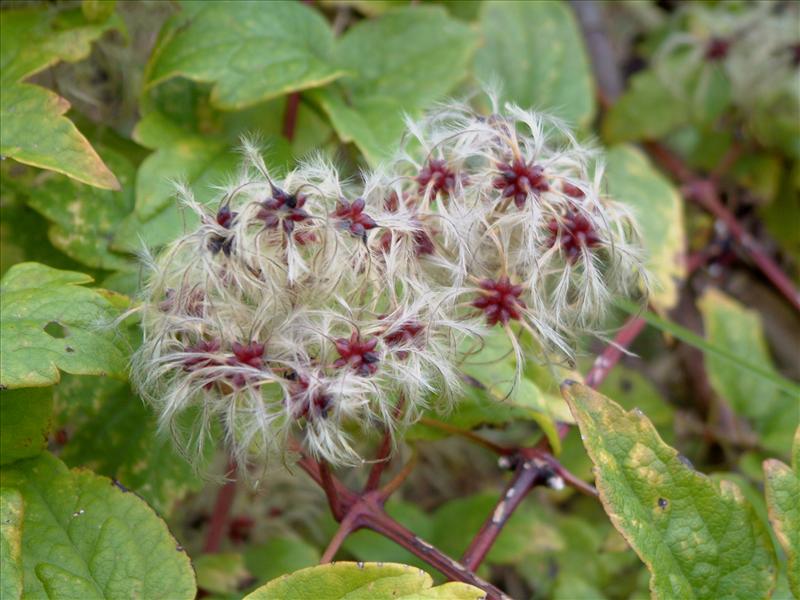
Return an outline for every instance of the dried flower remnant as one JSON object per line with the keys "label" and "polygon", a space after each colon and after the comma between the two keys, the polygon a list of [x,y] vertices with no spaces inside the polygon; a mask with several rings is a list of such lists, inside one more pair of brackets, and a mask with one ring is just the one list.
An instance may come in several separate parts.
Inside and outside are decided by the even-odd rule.
{"label": "dried flower remnant", "polygon": [[579,260],[585,250],[587,251],[599,245],[601,241],[591,222],[585,215],[574,210],[559,219],[553,218],[548,227],[552,235],[549,241],[551,247],[560,246],[569,261],[573,263]]}
{"label": "dried flower remnant", "polygon": [[775,117],[775,111],[795,119],[799,85],[796,72],[797,56],[790,49],[800,47],[800,36],[797,24],[800,13],[797,3],[767,2],[747,3],[685,3],[676,13],[687,26],[686,31],[675,30],[664,38],[653,58],[654,69],[678,100],[689,101],[700,107],[708,103],[712,94],[720,95],[720,75],[724,78],[728,103],[738,109],[738,119],[757,119],[760,112],[767,111]]}
{"label": "dried flower remnant", "polygon": [[521,311],[526,307],[520,298],[524,288],[520,285],[514,285],[507,276],[503,276],[496,280],[484,280],[479,283],[480,290],[478,298],[472,302],[473,306],[483,311],[490,326],[499,323],[505,325],[511,320],[519,320],[521,316]]}
{"label": "dried flower remnant", "polygon": [[704,57],[709,62],[720,61],[727,57],[732,43],[729,39],[718,37],[713,37],[708,42],[705,50]]}
{"label": "dried flower remnant", "polygon": [[363,198],[358,198],[351,203],[343,199],[339,202],[332,216],[339,221],[342,228],[350,231],[353,235],[366,240],[366,232],[378,226],[374,219],[364,212],[366,204]]}
{"label": "dried flower remnant", "polygon": [[519,209],[523,208],[529,196],[534,193],[548,191],[549,185],[544,174],[544,170],[541,166],[522,162],[519,158],[509,162],[497,164],[500,174],[494,181],[494,187],[501,190],[503,198],[513,198],[515,204]]}
{"label": "dried flower remnant", "polygon": [[362,339],[358,333],[354,332],[349,339],[341,338],[335,341],[336,350],[339,354],[340,358],[335,361],[333,366],[338,368],[347,366],[355,370],[359,375],[366,376],[372,375],[376,373],[378,368],[379,356],[375,351],[378,342],[378,338]]}
{"label": "dried flower remnant", "polygon": [[296,223],[302,222],[309,218],[309,214],[305,210],[306,197],[303,193],[290,194],[273,186],[271,198],[264,200],[258,213],[258,218],[264,221],[264,225],[272,230],[280,225],[286,234],[291,234],[294,229]]}
{"label": "dried flower remnant", "polygon": [[[391,432],[419,417],[432,401],[443,407],[458,398],[462,379],[458,370],[467,347],[480,347],[487,328],[501,326],[515,352],[519,374],[524,360],[517,334],[532,335],[544,351],[570,353],[575,337],[594,332],[612,295],[632,293],[643,275],[635,224],[626,210],[601,194],[602,169],[593,150],[580,144],[561,122],[511,106],[486,118],[461,105],[452,103],[409,125],[408,143],[399,148],[397,157],[364,177],[363,186],[344,180],[330,163],[318,156],[306,159],[280,180],[271,175],[254,144],[244,142],[245,169],[220,197],[217,212],[209,214],[185,186],[178,189],[180,201],[199,215],[200,225],[147,260],[150,273],[142,308],[144,342],[133,360],[133,380],[144,397],[158,409],[162,426],[180,433],[173,420],[190,407],[200,408],[203,429],[218,421],[239,462],[286,453],[288,436],[298,436],[307,452],[334,464],[355,464],[361,460],[353,445],[354,424],[366,430],[381,424]],[[196,443],[206,435],[202,430],[179,442]],[[513,200],[516,210],[501,209]],[[394,410],[403,397],[403,411]]]}
{"label": "dried flower remnant", "polygon": [[430,158],[420,170],[416,178],[416,180],[419,185],[419,193],[424,196],[428,194],[428,190],[430,190],[430,198],[434,200],[441,195],[448,196],[454,192],[456,184],[456,174],[447,164],[446,160]]}

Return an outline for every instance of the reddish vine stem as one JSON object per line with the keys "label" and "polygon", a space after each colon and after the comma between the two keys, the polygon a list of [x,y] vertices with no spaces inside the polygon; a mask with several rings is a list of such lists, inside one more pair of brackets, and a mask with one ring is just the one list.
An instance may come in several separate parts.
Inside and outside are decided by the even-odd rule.
{"label": "reddish vine stem", "polygon": [[[735,144],[714,169],[707,181],[700,178],[685,164],[683,160],[663,144],[655,141],[644,142],[644,147],[654,159],[678,181],[685,185],[685,195],[724,223],[733,236],[762,272],[782,294],[796,310],[800,311],[800,294],[789,278],[745,229],[719,199],[716,183],[743,151],[741,144]],[[618,87],[606,85],[609,78],[603,75],[610,72],[618,77],[619,72],[604,25],[601,21],[588,14],[583,2],[572,2],[577,16],[585,30],[591,32],[592,36],[586,36],[599,86],[598,94],[601,104],[607,108],[616,100],[620,91]]]}
{"label": "reddish vine stem", "polygon": [[234,460],[230,458],[226,475],[230,479],[223,484],[218,491],[214,506],[204,547],[204,553],[213,553],[218,552],[224,535],[235,496],[236,488],[236,464]]}
{"label": "reddish vine stem", "polygon": [[596,498],[599,496],[597,489],[592,485],[582,480],[567,469],[554,457],[548,453],[541,453],[541,459],[546,462],[556,475],[562,479],[566,484],[574,488],[585,495]]}
{"label": "reddish vine stem", "polygon": [[341,521],[346,514],[339,497],[337,486],[327,463],[323,461],[318,461],[321,484],[328,500],[333,515],[337,521]]}
{"label": "reddish vine stem", "polygon": [[[380,483],[380,479],[383,472],[388,465],[392,446],[392,432],[388,427],[385,432],[374,463],[369,473],[367,482],[363,491],[366,493],[377,489]],[[405,400],[401,395],[393,411],[396,418],[402,414]]]}
{"label": "reddish vine stem", "polygon": [[380,488],[379,493],[384,502],[400,487],[416,465],[417,461],[417,455],[415,451],[411,458],[395,476],[388,482]]}
{"label": "reddish vine stem", "polygon": [[647,324],[643,318],[635,317],[628,320],[624,326],[616,335],[613,343],[608,345],[595,360],[591,368],[585,378],[585,384],[589,387],[595,389],[601,385],[608,375],[611,370],[619,361],[624,353],[623,349],[628,347],[638,336]]}
{"label": "reddish vine stem", "polygon": [[320,560],[320,564],[325,564],[333,561],[336,554],[347,537],[361,527],[359,522],[361,515],[359,511],[351,509],[342,520],[338,529],[326,548]]}
{"label": "reddish vine stem", "polygon": [[796,310],[800,312],[800,293],[789,278],[772,259],[749,232],[741,225],[733,214],[722,204],[716,191],[716,187],[711,181],[695,180],[684,185],[683,190],[685,195],[725,224],[728,230],[762,272],[783,295]]}
{"label": "reddish vine stem", "polygon": [[388,464],[392,441],[390,432],[387,431],[383,438],[376,457],[375,462],[370,470],[367,482],[364,488],[363,492],[369,492],[378,488],[381,476],[385,468]]}
{"label": "reddish vine stem", "polygon": [[283,117],[283,123],[282,134],[290,143],[294,137],[296,127],[297,117],[300,101],[300,92],[294,92],[287,96],[285,109]]}
{"label": "reddish vine stem", "polygon": [[[548,480],[548,474],[556,474],[566,483],[586,494],[596,496],[596,489],[570,473],[551,455],[545,451],[550,445],[546,437],[536,447],[519,449],[518,455],[523,459],[508,487],[464,554],[464,562],[473,570],[479,566],[491,548],[505,523],[523,499],[532,488]],[[645,322],[637,317],[632,317],[617,334],[614,340],[598,357],[586,377],[588,387],[597,388],[623,355],[622,349],[630,345],[643,330]],[[558,436],[563,439],[569,429],[569,424],[559,423],[557,429]]]}
{"label": "reddish vine stem", "polygon": [[504,593],[493,585],[485,581],[464,565],[447,556],[432,545],[417,536],[390,517],[382,509],[363,514],[363,526],[376,532],[393,541],[439,571],[451,580],[464,582],[474,586],[486,592],[488,600],[505,600],[509,598]]}
{"label": "reddish vine stem", "polygon": [[491,515],[485,522],[462,557],[462,562],[472,571],[476,570],[487,554],[507,521],[527,494],[542,478],[543,474],[533,460],[523,460],[518,464],[513,478],[506,488]]}

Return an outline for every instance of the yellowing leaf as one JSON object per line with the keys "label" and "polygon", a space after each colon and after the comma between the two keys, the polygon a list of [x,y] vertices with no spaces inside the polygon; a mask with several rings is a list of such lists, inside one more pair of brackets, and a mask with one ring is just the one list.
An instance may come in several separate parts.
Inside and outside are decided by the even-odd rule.
{"label": "yellowing leaf", "polygon": [[106,166],[86,139],[69,119],[62,116],[70,107],[69,102],[51,91],[33,85],[17,83],[4,83],[0,92],[0,119],[3,123],[0,133],[0,153],[23,163],[42,168],[57,171],[87,184],[106,189],[119,189],[119,183],[114,175]]}
{"label": "yellowing leaf", "polygon": [[764,462],[765,492],[770,521],[777,537],[787,556],[787,566],[789,585],[795,597],[800,599],[800,426],[795,432],[791,468],[779,460],[769,459]]}
{"label": "yellowing leaf", "polygon": [[78,10],[60,12],[36,8],[0,12],[0,110],[0,154],[30,165],[63,173],[79,181],[105,189],[119,189],[119,183],[88,142],[69,119],[63,116],[71,105],[65,99],[42,87],[21,83],[23,79],[62,60],[77,61],[88,55],[92,42],[110,28],[119,26],[113,18],[98,24],[88,24]]}
{"label": "yellowing leaf", "polygon": [[18,490],[3,487],[0,491],[0,596],[5,600],[17,600],[21,598],[23,577],[22,571],[21,548],[23,512],[22,497]]}
{"label": "yellowing leaf", "polygon": [[367,563],[337,562],[307,568],[276,579],[246,596],[244,600],[285,600],[289,598],[323,600],[408,600],[440,599],[445,600],[479,600],[487,597],[483,591],[468,584],[452,582],[434,588],[432,578],[425,572],[415,567],[393,563]]}
{"label": "yellowing leaf", "polygon": [[105,20],[101,23],[88,23],[80,16],[80,10],[58,11],[40,7],[15,10],[4,10],[0,15],[0,76],[4,82],[18,81],[30,76],[62,60],[70,62],[75,62],[84,58],[89,54],[92,43],[110,28],[119,26],[119,21]]}
{"label": "yellowing leaf", "polygon": [[651,300],[659,309],[666,310],[674,306],[678,298],[678,285],[686,276],[685,256],[686,252],[686,236],[681,197],[672,184],[652,166],[642,152],[630,146],[618,146],[610,149],[607,155],[607,175],[608,191],[613,198],[631,208],[639,225],[646,254],[646,266],[652,275],[654,288]]}
{"label": "yellowing leaf", "polygon": [[136,268],[132,258],[112,251],[110,247],[119,225],[133,209],[133,181],[135,170],[132,164],[120,154],[105,148],[100,148],[107,163],[113,167],[121,184],[121,190],[116,192],[94,188],[55,173],[48,173],[40,177],[37,185],[31,188],[27,204],[52,222],[47,234],[52,244],[71,258],[91,267],[109,270]]}
{"label": "yellowing leaf", "polygon": [[[757,377],[722,357],[707,352],[705,362],[711,385],[718,394],[728,401],[734,411],[748,420],[759,435],[761,445],[773,452],[783,454],[788,452],[794,431],[800,424],[800,392],[781,389],[765,377]],[[708,342],[723,348],[758,368],[767,375],[780,376],[771,360],[758,313],[745,307],[718,290],[709,287],[697,303],[703,316],[704,328]]]}
{"label": "yellowing leaf", "polygon": [[639,411],[626,412],[616,403],[580,384],[565,381],[563,392],[578,423],[584,444],[595,466],[596,484],[604,507],[612,522],[651,571],[650,587],[655,599],[687,598],[716,600],[722,598],[749,600],[768,597],[775,583],[777,569],[771,541],[753,509],[733,483],[724,480],[719,487],[708,477],[687,466],[676,451],[663,442],[650,421]]}

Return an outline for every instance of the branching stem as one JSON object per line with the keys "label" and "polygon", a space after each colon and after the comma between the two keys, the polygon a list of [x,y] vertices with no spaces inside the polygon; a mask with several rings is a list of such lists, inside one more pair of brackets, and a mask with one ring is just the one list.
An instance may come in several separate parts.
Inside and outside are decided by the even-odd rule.
{"label": "branching stem", "polygon": [[204,547],[204,553],[214,553],[219,551],[221,543],[224,537],[231,509],[235,498],[236,486],[236,464],[234,460],[230,458],[226,475],[229,480],[224,483],[220,488],[217,494]]}

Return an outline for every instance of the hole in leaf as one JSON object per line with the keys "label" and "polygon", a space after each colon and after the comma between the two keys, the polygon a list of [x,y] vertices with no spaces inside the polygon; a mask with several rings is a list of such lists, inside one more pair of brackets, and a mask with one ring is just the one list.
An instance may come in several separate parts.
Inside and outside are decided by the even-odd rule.
{"label": "hole in leaf", "polygon": [[667,500],[663,498],[659,498],[658,501],[658,505],[661,509],[665,509],[668,505],[668,500]]}
{"label": "hole in leaf", "polygon": [[59,339],[65,338],[68,334],[67,329],[59,323],[55,321],[50,321],[44,328],[45,333],[54,338]]}

